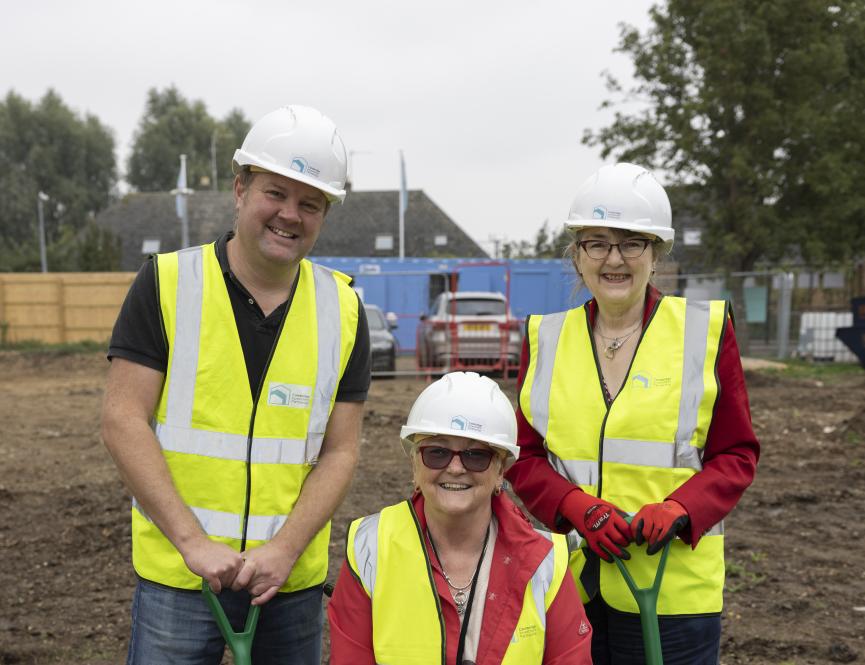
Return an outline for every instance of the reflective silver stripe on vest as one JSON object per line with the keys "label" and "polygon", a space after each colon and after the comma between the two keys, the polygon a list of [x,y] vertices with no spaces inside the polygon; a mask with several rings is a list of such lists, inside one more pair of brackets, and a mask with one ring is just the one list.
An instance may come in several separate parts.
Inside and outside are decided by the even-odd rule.
{"label": "reflective silver stripe on vest", "polygon": [[578,485],[596,485],[599,479],[598,464],[597,460],[563,460],[547,449],[547,456],[550,463],[558,473],[566,478],[571,482]]}
{"label": "reflective silver stripe on vest", "polygon": [[640,466],[652,466],[666,468],[675,468],[674,446],[672,443],[621,439],[605,438],[603,444],[603,456],[604,462],[609,462],[635,465]]}
{"label": "reflective silver stripe on vest", "polygon": [[170,380],[167,390],[166,413],[166,422],[179,427],[189,427],[191,423],[199,347],[199,337],[202,315],[203,289],[203,251],[201,246],[178,251],[178,280],[176,294],[176,326],[171,365],[169,374]]}
{"label": "reflective silver stripe on vest", "polygon": [[363,518],[355,533],[354,550],[358,575],[369,592],[370,597],[372,597],[376,580],[377,553],[378,547],[378,527],[380,519],[380,513]]}
{"label": "reflective silver stripe on vest", "polygon": [[560,312],[543,316],[539,325],[535,371],[530,395],[531,423],[535,430],[545,438],[548,433],[550,393],[556,353],[558,342],[567,312]]}
{"label": "reflective silver stripe on vest", "polygon": [[[155,432],[163,450],[226,460],[245,462],[247,458],[247,435],[232,434],[178,427],[156,423]],[[290,439],[254,437],[251,453],[250,462],[257,464],[304,464],[306,460],[305,439]]]}
{"label": "reflective silver stripe on vest", "polygon": [[[533,597],[542,626],[545,630],[546,624],[546,613],[545,596],[547,592],[552,585],[555,565],[555,546],[553,545],[534,573],[530,581]],[[551,534],[536,529],[537,533],[545,538],[549,541],[552,541]]]}
{"label": "reflective silver stripe on vest", "polygon": [[[242,525],[241,516],[235,513],[212,510],[193,506],[189,506],[207,536],[232,538],[239,541],[242,536]],[[286,519],[286,515],[254,515],[250,514],[248,519],[247,534],[247,541],[266,541],[272,539],[282,526]],[[133,498],[133,507],[147,520],[153,522],[143,510],[137,500]]]}
{"label": "reflective silver stripe on vest", "polygon": [[312,264],[316,298],[316,311],[318,342],[317,376],[307,433],[307,447],[306,458],[309,463],[315,463],[319,456],[329,416],[332,396],[336,393],[339,373],[341,326],[339,297],[336,279],[328,268]]}
{"label": "reflective silver stripe on vest", "polygon": [[710,303],[706,301],[686,300],[681,398],[676,439],[676,467],[692,468],[698,471],[702,469],[702,448],[693,447],[690,443],[697,426],[700,405],[704,392],[703,376],[710,318]]}

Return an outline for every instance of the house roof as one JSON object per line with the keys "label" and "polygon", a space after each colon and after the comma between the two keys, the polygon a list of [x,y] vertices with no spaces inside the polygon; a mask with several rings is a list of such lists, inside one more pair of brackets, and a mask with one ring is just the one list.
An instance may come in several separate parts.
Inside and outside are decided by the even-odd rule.
{"label": "house roof", "polygon": [[[350,256],[393,257],[399,254],[398,217],[399,191],[351,191],[343,205],[335,205],[330,209],[320,236],[310,256]],[[113,232],[121,241],[121,270],[137,270],[145,257],[144,244],[146,240],[159,241],[158,252],[178,250],[181,243],[181,225],[176,213],[175,196],[166,192],[130,194],[101,212],[96,219],[98,225]],[[421,190],[408,191],[408,203],[405,215],[405,257],[448,257],[487,258],[487,254],[445,213]],[[191,245],[209,243],[234,225],[234,204],[231,192],[198,191],[188,197],[189,235]],[[376,249],[377,235],[391,235],[392,249]]]}

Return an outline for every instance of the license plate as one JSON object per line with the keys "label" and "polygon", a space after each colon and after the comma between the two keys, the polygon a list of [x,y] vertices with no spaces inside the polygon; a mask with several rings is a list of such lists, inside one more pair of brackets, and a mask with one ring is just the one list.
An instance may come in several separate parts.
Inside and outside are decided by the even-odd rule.
{"label": "license plate", "polygon": [[481,323],[465,323],[467,324],[462,324],[461,329],[466,332],[489,332],[492,328],[491,324]]}

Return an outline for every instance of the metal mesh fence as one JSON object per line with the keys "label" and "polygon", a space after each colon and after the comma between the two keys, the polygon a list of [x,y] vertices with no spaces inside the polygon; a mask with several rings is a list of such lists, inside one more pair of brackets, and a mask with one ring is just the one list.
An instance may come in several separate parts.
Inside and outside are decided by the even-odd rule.
{"label": "metal mesh fence", "polygon": [[743,355],[777,358],[800,357],[817,361],[855,362],[856,358],[835,335],[836,329],[853,326],[851,298],[865,294],[865,271],[861,264],[846,266],[830,271],[801,268],[794,271],[768,271],[730,274],[679,274],[676,279],[675,294],[698,299],[727,299],[733,304],[737,335]]}

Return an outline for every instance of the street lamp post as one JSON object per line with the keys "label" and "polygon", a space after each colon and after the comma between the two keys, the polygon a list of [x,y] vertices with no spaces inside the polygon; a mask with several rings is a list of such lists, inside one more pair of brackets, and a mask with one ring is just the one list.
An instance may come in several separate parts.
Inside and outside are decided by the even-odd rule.
{"label": "street lamp post", "polygon": [[39,190],[37,198],[38,220],[38,227],[41,267],[41,272],[45,273],[48,271],[47,266],[47,256],[45,236],[44,215],[44,202],[49,200],[49,196]]}

